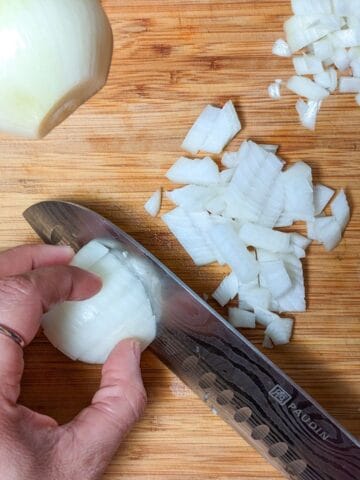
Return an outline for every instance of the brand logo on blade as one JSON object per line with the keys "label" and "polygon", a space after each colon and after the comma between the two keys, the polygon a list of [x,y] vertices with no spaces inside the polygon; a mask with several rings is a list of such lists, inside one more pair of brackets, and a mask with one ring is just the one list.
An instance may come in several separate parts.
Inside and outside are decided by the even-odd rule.
{"label": "brand logo on blade", "polygon": [[280,385],[276,385],[270,390],[269,395],[276,400],[279,404],[283,406],[287,404],[291,399],[291,395],[286,392]]}
{"label": "brand logo on blade", "polygon": [[287,408],[291,413],[303,423],[311,430],[323,440],[327,440],[330,436],[323,428],[313,421],[311,417],[301,409],[293,402],[289,403],[292,399],[291,395],[279,385],[275,385],[269,392],[269,396],[282,406]]}

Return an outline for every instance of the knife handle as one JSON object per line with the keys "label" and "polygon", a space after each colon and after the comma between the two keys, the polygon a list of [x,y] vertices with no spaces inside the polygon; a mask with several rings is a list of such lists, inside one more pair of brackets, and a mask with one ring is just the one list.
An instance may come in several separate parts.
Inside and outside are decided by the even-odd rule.
{"label": "knife handle", "polygon": [[360,480],[360,452],[359,443],[307,394],[238,333],[226,327],[216,335],[201,334],[197,331],[181,331],[162,326],[152,349],[214,412],[221,417],[252,445],[272,464],[288,478],[303,480]]}

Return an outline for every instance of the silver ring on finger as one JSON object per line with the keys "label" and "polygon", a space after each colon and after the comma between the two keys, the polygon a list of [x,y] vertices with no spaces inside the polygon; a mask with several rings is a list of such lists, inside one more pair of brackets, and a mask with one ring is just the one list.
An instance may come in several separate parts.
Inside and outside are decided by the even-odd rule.
{"label": "silver ring on finger", "polygon": [[0,335],[6,336],[12,340],[22,348],[24,348],[26,344],[24,340],[21,335],[20,335],[16,332],[10,328],[2,324],[0,324]]}

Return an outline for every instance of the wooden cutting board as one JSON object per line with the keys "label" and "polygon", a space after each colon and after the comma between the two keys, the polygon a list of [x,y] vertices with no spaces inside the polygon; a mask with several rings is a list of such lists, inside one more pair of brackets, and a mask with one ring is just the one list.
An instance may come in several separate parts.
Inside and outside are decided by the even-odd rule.
{"label": "wooden cutting board", "polygon": [[[289,163],[302,158],[312,166],[315,179],[335,188],[346,187],[354,213],[342,244],[330,255],[314,244],[304,264],[308,296],[308,312],[297,316],[293,344],[266,353],[353,433],[360,434],[360,365],[359,361],[360,313],[360,248],[360,108],[356,107],[353,95],[334,95],[323,104],[316,134],[301,129],[294,108],[295,96],[285,93],[282,101],[271,101],[267,95],[267,85],[276,78],[288,78],[292,73],[291,60],[271,56],[272,43],[282,34],[282,23],[290,13],[289,0],[170,0],[103,0],[115,33],[115,52],[109,81],[104,89],[43,141],[31,142],[0,136],[1,168],[0,187],[0,248],[39,241],[21,216],[23,210],[35,202],[48,199],[64,199],[82,203],[105,215],[135,237],[200,294],[212,292],[225,272],[220,267],[196,268],[159,219],[152,219],[144,213],[143,204],[157,186],[170,187],[163,175],[181,153],[180,146],[184,135],[206,103],[221,105],[230,98],[235,102],[245,128],[230,146],[235,150],[243,139],[251,138],[258,142],[281,144],[281,156]],[[105,476],[105,480],[183,480],[278,479],[283,478],[223,423],[150,353],[143,356],[143,372],[149,398],[146,414],[125,443]],[[100,367],[70,363],[40,335],[27,350],[22,402],[65,423],[89,402],[99,383]],[[244,332],[261,349],[262,331]],[[171,207],[164,201],[163,212]]]}

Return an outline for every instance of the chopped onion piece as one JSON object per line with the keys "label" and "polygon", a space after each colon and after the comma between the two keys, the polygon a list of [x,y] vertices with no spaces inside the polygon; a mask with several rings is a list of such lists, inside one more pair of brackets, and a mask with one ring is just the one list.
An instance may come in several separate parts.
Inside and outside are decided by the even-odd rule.
{"label": "chopped onion piece", "polygon": [[355,47],[360,45],[360,30],[349,28],[347,29],[343,29],[332,33],[330,37],[334,45],[338,46],[340,48],[348,48]]}
{"label": "chopped onion piece", "polygon": [[235,225],[233,221],[220,216],[215,215],[211,215],[207,212],[189,212],[188,214],[195,228],[199,230],[206,242],[214,253],[216,257],[217,262],[221,265],[225,265],[226,261],[215,243],[213,242],[209,233],[214,226],[219,224],[223,224],[235,229]]}
{"label": "chopped onion piece", "polygon": [[304,258],[306,257],[306,253],[305,250],[297,245],[293,245],[293,252],[296,257],[300,259]]}
{"label": "chopped onion piece", "polygon": [[275,99],[280,99],[281,97],[281,89],[280,91],[282,81],[280,80],[276,80],[275,82],[269,85],[268,90],[269,97]]}
{"label": "chopped onion piece", "polygon": [[313,189],[312,182],[312,172],[310,167],[303,162],[298,162],[283,173],[285,193],[285,203],[286,207],[285,214],[289,215],[296,221],[311,221],[314,216]]}
{"label": "chopped onion piece", "polygon": [[360,58],[355,58],[357,59],[352,60],[350,64],[352,71],[354,77],[360,77]]}
{"label": "chopped onion piece", "polygon": [[206,210],[212,214],[215,215],[221,215],[223,214],[225,209],[226,209],[226,203],[222,195],[219,195],[209,201],[206,205]]}
{"label": "chopped onion piece", "polygon": [[208,203],[214,199],[217,194],[221,192],[220,187],[208,187],[197,185],[187,185],[187,186],[180,188],[174,190],[165,194],[174,204],[183,208],[188,211],[201,211],[205,210]]}
{"label": "chopped onion piece", "polygon": [[255,224],[247,223],[242,226],[239,233],[241,240],[248,246],[265,249],[274,252],[291,252],[290,243],[290,234],[273,230],[270,228]]}
{"label": "chopped onion piece", "polygon": [[288,81],[287,85],[288,89],[299,95],[307,98],[311,100],[321,100],[329,96],[329,92],[325,89],[308,78],[299,76],[294,76]]}
{"label": "chopped onion piece", "polygon": [[235,172],[235,168],[232,169],[227,169],[221,172],[220,175],[220,183],[223,184],[229,184]]}
{"label": "chopped onion piece", "polygon": [[347,50],[343,48],[337,48],[332,58],[332,60],[335,65],[340,71],[344,71],[348,69],[350,66],[351,60],[349,54]]}
{"label": "chopped onion piece", "polygon": [[351,61],[355,60],[359,58],[360,58],[360,47],[353,47],[348,50],[348,56],[350,60]]}
{"label": "chopped onion piece", "polygon": [[312,240],[304,236],[294,232],[295,233],[291,233],[291,244],[294,245],[295,245],[305,250],[311,245],[312,241]]}
{"label": "chopped onion piece", "polygon": [[255,314],[251,312],[244,310],[239,309],[241,308],[229,308],[229,322],[236,328],[247,328],[252,329],[256,328]]}
{"label": "chopped onion piece", "polygon": [[261,144],[260,146],[265,150],[270,153],[276,154],[279,149],[279,145],[267,144]]}
{"label": "chopped onion piece", "polygon": [[228,101],[224,106],[215,121],[204,142],[201,147],[203,151],[216,154],[220,154],[224,148],[234,137],[241,129],[241,124],[232,101]]}
{"label": "chopped onion piece", "polygon": [[260,218],[283,166],[283,162],[278,159],[275,155],[267,152],[263,149],[253,142],[249,141],[246,146],[247,155],[242,155],[226,194],[227,207],[226,214],[231,218],[235,218],[244,221],[249,221],[256,222]]}
{"label": "chopped onion piece", "polygon": [[205,239],[198,229],[193,224],[188,214],[181,208],[179,207],[162,216],[164,222],[193,260],[196,265],[201,266],[216,262],[217,258],[215,253],[207,243]]}
{"label": "chopped onion piece", "polygon": [[282,260],[278,260],[274,261],[260,262],[260,271],[265,281],[267,287],[274,298],[278,298],[286,294],[292,287],[292,283],[288,273]]}
{"label": "chopped onion piece", "polygon": [[239,283],[235,274],[231,273],[226,277],[224,279],[216,290],[211,296],[223,307],[229,303],[229,302],[235,298],[238,293]]}
{"label": "chopped onion piece", "polygon": [[315,218],[313,221],[309,221],[306,223],[307,229],[307,236],[312,240],[317,240],[317,238],[315,230]]}
{"label": "chopped onion piece", "polygon": [[264,336],[263,347],[269,349],[273,349],[274,347],[272,342],[270,338],[266,335]]}
{"label": "chopped onion piece", "polygon": [[356,101],[359,106],[360,106],[360,92],[356,97]]}
{"label": "chopped onion piece", "polygon": [[286,33],[287,41],[292,52],[296,52],[321,39],[330,33],[331,33],[340,29],[342,25],[341,19],[333,15],[319,16],[313,16],[295,16],[286,21],[284,27]]}
{"label": "chopped onion piece", "polygon": [[275,321],[270,324],[267,328],[265,334],[272,342],[275,346],[285,345],[289,343],[292,336],[293,326],[294,320],[281,318],[281,319]]}
{"label": "chopped onion piece", "polygon": [[213,226],[208,232],[211,240],[226,262],[234,272],[240,282],[247,283],[255,279],[259,272],[259,268],[258,263],[247,249],[243,242],[239,238],[234,228],[229,225],[222,225],[218,224]]}
{"label": "chopped onion piece", "polygon": [[336,220],[339,224],[342,231],[344,231],[350,220],[350,208],[344,190],[341,190],[335,199],[331,204],[331,208],[332,214]]}
{"label": "chopped onion piece", "polygon": [[290,214],[284,213],[280,215],[280,216],[275,224],[275,227],[279,227],[277,228],[292,226],[294,222],[294,221],[293,217]]}
{"label": "chopped onion piece", "polygon": [[263,309],[257,306],[254,310],[255,315],[256,319],[256,322],[265,327],[269,326],[271,323],[281,318],[276,314],[268,310]]}
{"label": "chopped onion piece", "polygon": [[231,169],[235,167],[236,167],[239,162],[239,156],[238,152],[225,152],[223,156],[221,162],[224,167]]}
{"label": "chopped onion piece", "polygon": [[157,216],[159,212],[161,207],[162,191],[163,190],[159,189],[157,191],[153,193],[153,194],[146,203],[144,208],[151,216],[155,217]]}
{"label": "chopped onion piece", "polygon": [[309,100],[307,103],[301,99],[299,99],[296,104],[296,109],[299,115],[300,120],[303,126],[308,129],[314,131],[316,127],[317,116],[320,110],[323,101],[315,101]]}
{"label": "chopped onion piece", "polygon": [[333,6],[333,11],[336,15],[343,16],[359,16],[359,5],[358,0],[332,0]]}
{"label": "chopped onion piece", "polygon": [[360,91],[360,78],[348,77],[341,77],[339,83],[339,91],[342,93],[359,93]]}
{"label": "chopped onion piece", "polygon": [[316,184],[315,186],[314,184],[314,215],[317,216],[321,214],[333,196],[335,192],[334,190],[324,185],[320,184]]}
{"label": "chopped onion piece", "polygon": [[337,74],[336,70],[332,67],[327,70],[321,73],[314,76],[314,81],[322,87],[327,89],[331,92],[334,92],[336,90],[338,82]]}
{"label": "chopped onion piece", "polygon": [[285,196],[284,187],[282,181],[282,175],[280,174],[275,182],[261,213],[257,221],[261,225],[272,228],[275,226],[279,219],[283,210],[284,210]]}
{"label": "chopped onion piece", "polygon": [[324,70],[321,60],[313,55],[301,55],[303,56],[294,57],[293,62],[297,75],[301,75],[316,74],[323,72]]}
{"label": "chopped onion piece", "polygon": [[242,309],[253,309],[257,307],[262,308],[266,310],[270,308],[271,299],[271,295],[270,291],[266,288],[260,287],[251,287],[244,285],[240,285],[239,290],[239,307]]}
{"label": "chopped onion piece", "polygon": [[332,14],[332,7],[331,0],[316,0],[318,1],[310,0],[291,0],[292,8],[294,14],[299,15],[303,15],[326,14]]}
{"label": "chopped onion piece", "polygon": [[215,122],[221,111],[221,109],[209,105],[205,107],[205,108],[189,131],[182,145],[183,149],[195,155],[199,152],[202,146],[210,132]]}
{"label": "chopped onion piece", "polygon": [[280,39],[276,40],[273,46],[272,51],[273,54],[282,57],[291,57],[292,53],[288,44],[284,39]]}
{"label": "chopped onion piece", "polygon": [[319,217],[315,219],[314,226],[315,239],[322,244],[323,244],[326,250],[330,251],[336,248],[341,241],[342,233],[341,227],[334,216],[328,216],[324,217]]}
{"label": "chopped onion piece", "polygon": [[334,53],[334,48],[331,40],[327,37],[324,38],[315,42],[314,41],[313,48],[315,57],[322,61],[326,60],[332,57]]}
{"label": "chopped onion piece", "polygon": [[305,295],[305,291],[303,269],[301,261],[294,255],[284,255],[280,258],[284,261],[286,269],[292,281],[292,288],[283,296],[277,299],[278,305],[278,311],[283,312],[302,312],[306,310]]}
{"label": "chopped onion piece", "polygon": [[218,184],[220,179],[219,174],[219,170],[217,164],[209,157],[199,160],[194,160],[184,157],[180,157],[174,165],[169,170],[166,175],[168,179],[174,183],[184,184],[211,185]]}

